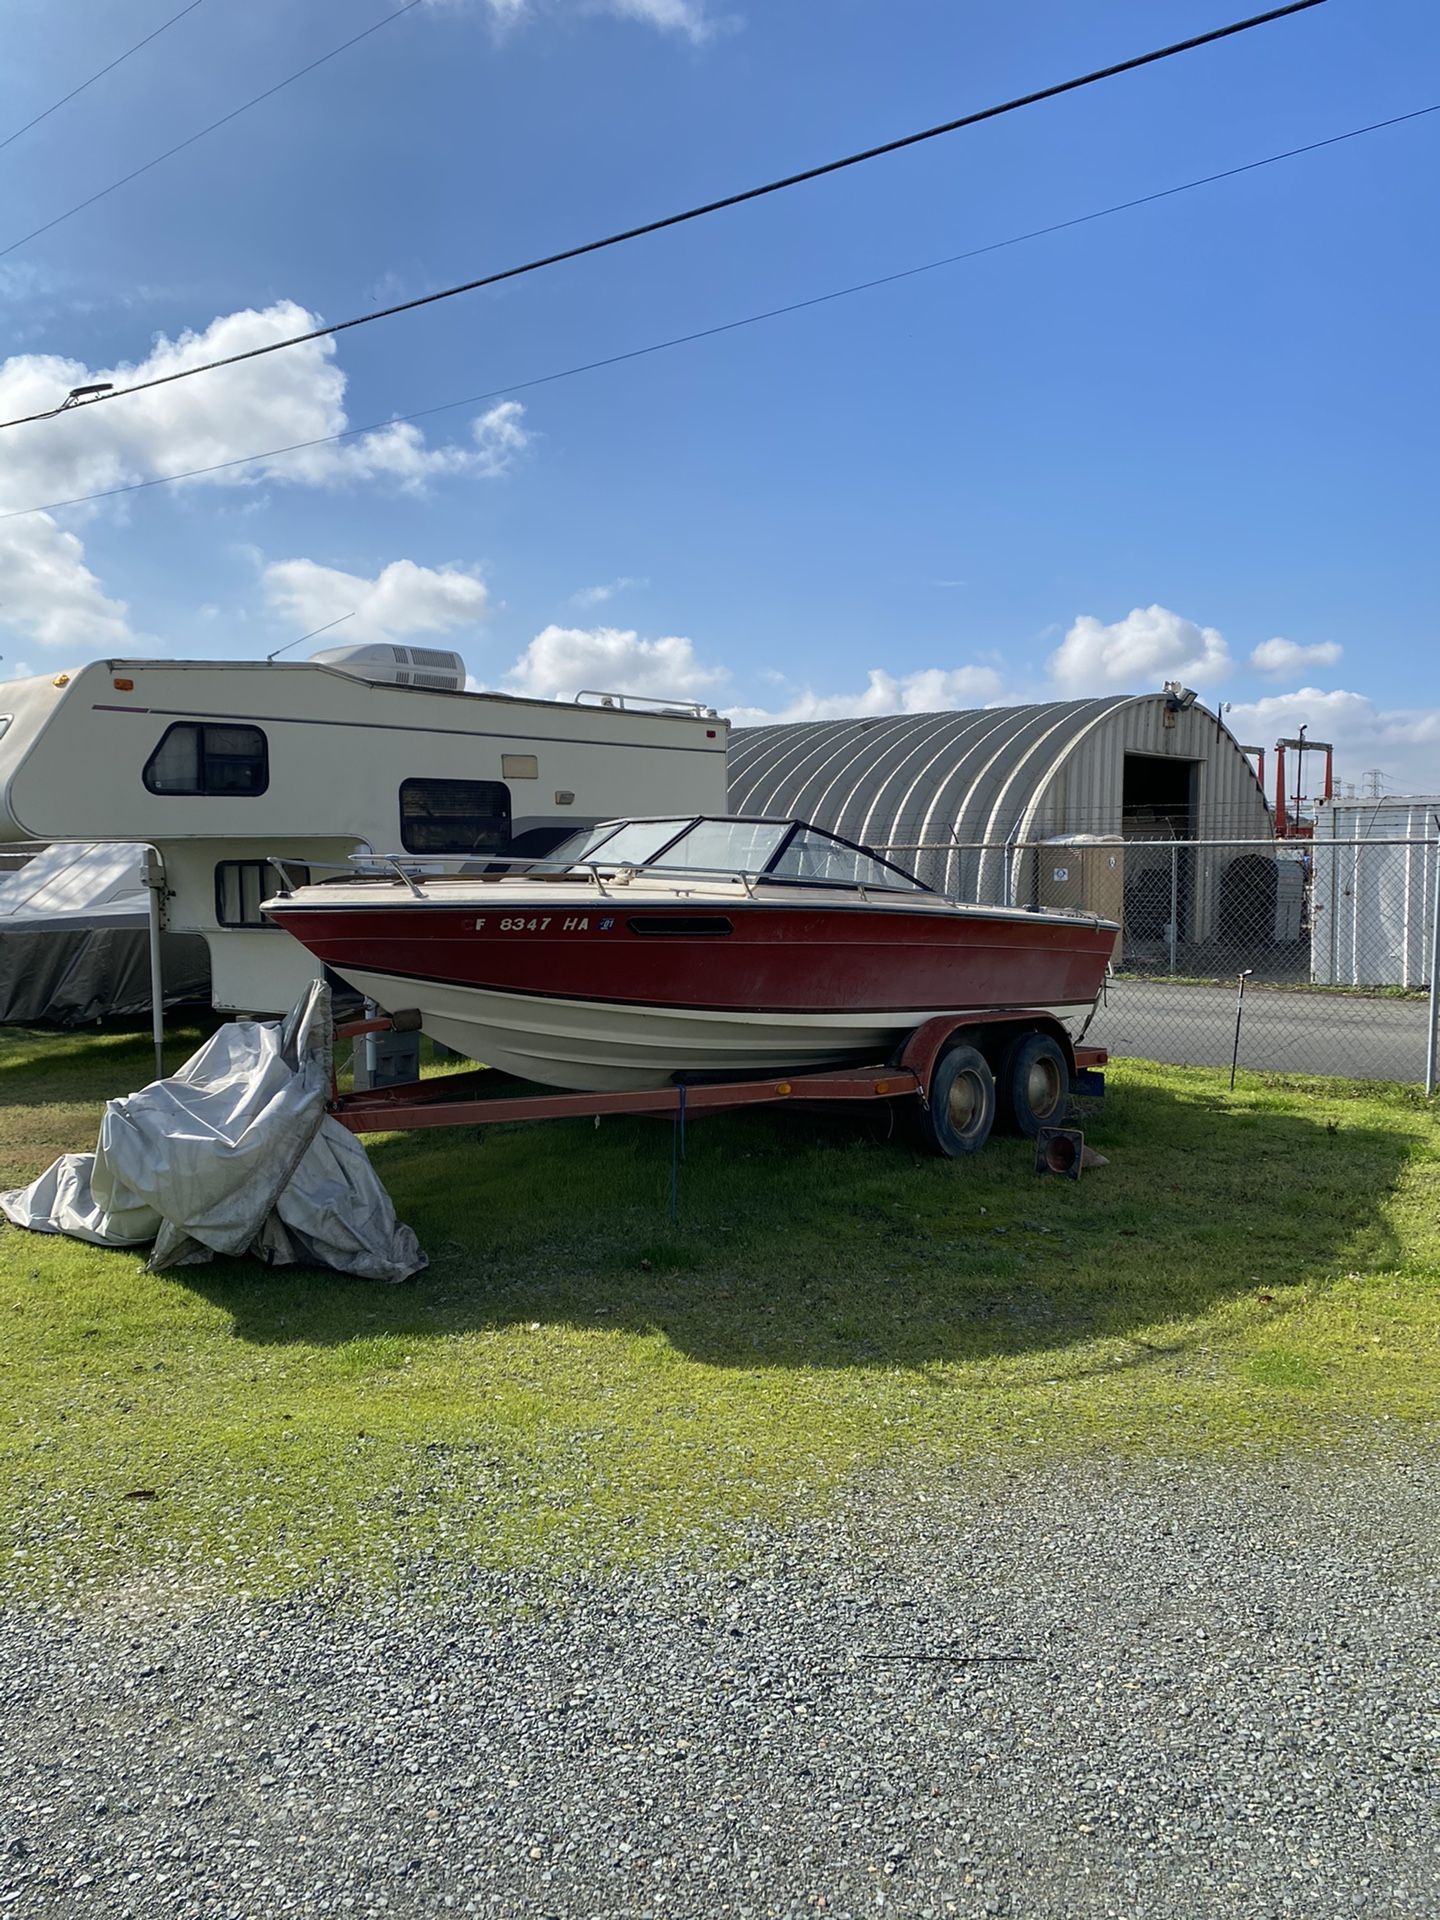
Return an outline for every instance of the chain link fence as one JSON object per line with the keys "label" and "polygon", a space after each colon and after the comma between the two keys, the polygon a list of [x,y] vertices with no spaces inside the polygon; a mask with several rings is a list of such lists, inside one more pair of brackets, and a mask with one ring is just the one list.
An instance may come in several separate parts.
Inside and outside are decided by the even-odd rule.
{"label": "chain link fence", "polygon": [[1435,1085],[1435,990],[1440,844],[1436,837],[1266,840],[1188,840],[1126,833],[1003,843],[896,843],[876,849],[937,890],[959,899],[1033,909],[1066,908],[1097,913],[1121,925],[1112,974],[1087,1038],[1114,1053],[1178,1064],[1230,1066],[1240,1016],[1239,1062],[1242,1068]]}

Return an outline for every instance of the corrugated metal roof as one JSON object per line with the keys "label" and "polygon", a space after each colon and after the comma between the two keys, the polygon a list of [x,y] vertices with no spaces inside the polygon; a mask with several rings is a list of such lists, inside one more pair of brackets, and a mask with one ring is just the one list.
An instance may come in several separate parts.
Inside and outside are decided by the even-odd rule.
{"label": "corrugated metal roof", "polygon": [[995,842],[1028,833],[1059,773],[1088,736],[1119,710],[1160,696],[1124,696],[986,709],[787,724],[737,731],[730,746],[730,795],[732,811],[807,818],[872,846],[954,839]]}
{"label": "corrugated metal roof", "polygon": [[[802,818],[871,846],[891,849],[929,884],[963,899],[1012,900],[1023,894],[1032,871],[1017,848],[1069,835],[1117,835],[1140,841],[1170,838],[1174,799],[1183,792],[1184,831],[1207,840],[1265,841],[1272,823],[1254,768],[1220,718],[1197,703],[1175,711],[1164,693],[986,709],[799,723],[741,730],[732,736],[729,755],[731,808],[737,812]],[[1202,876],[1190,916],[1196,926],[1209,922],[1213,890]],[[1129,791],[1132,763],[1138,785],[1165,796],[1152,802]],[[1165,761],[1193,770],[1180,781],[1159,773]]]}

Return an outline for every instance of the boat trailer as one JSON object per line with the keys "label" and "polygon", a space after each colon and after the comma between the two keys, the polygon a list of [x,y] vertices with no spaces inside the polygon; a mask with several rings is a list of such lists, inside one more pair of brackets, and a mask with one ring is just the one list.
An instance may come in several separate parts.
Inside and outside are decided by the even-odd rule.
{"label": "boat trailer", "polygon": [[[922,1022],[887,1062],[792,1074],[744,1077],[691,1074],[659,1088],[606,1092],[487,1092],[526,1084],[488,1068],[343,1093],[333,1086],[329,1112],[354,1134],[629,1114],[668,1117],[682,1129],[689,1114],[781,1105],[825,1107],[853,1102],[913,1102],[922,1144],[934,1153],[956,1158],[977,1151],[988,1137],[997,1115],[997,1086],[1049,1065],[1064,1061],[1063,1109],[1071,1092],[1094,1098],[1104,1094],[1105,1049],[1074,1045],[1054,1015],[1038,1009],[1009,1009],[999,1020],[993,1008],[950,1011]],[[336,1039],[419,1031],[419,1014],[404,1012],[337,1025]],[[1064,1117],[1062,1110],[1026,1114],[1024,1097],[1010,1087],[1007,1116],[1027,1135]],[[1016,1064],[1014,1049],[1039,1037],[1050,1044],[1029,1050]]]}

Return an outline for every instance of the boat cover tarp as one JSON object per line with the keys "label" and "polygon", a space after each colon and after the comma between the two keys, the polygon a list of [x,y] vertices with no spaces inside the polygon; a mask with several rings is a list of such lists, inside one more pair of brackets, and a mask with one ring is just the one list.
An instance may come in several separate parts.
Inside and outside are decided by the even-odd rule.
{"label": "boat cover tarp", "polygon": [[[0,879],[0,1025],[46,1021],[75,1026],[110,1017],[134,1017],[150,1008],[148,902],[142,875],[143,847],[100,844],[51,846]],[[165,1004],[209,999],[209,952],[200,936],[165,933],[160,944]]]}
{"label": "boat cover tarp", "polygon": [[322,1265],[366,1278],[398,1282],[428,1264],[412,1231],[396,1220],[392,1203],[360,1142],[325,1112],[331,1084],[332,1031],[329,988],[317,981],[285,1022],[238,1021],[226,1024],[174,1075],[106,1105],[94,1154],[65,1154],[27,1188],[0,1193],[0,1211],[17,1226],[121,1248],[153,1241],[152,1272],[208,1260],[216,1253],[253,1256],[269,1263]]}

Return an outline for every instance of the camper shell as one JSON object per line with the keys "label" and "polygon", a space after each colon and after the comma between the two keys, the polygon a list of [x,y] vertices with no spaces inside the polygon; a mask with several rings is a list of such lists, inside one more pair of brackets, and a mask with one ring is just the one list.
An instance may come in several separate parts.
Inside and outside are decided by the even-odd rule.
{"label": "camper shell", "polygon": [[223,1009],[273,1013],[291,1007],[317,969],[307,952],[260,914],[259,904],[277,889],[276,857],[294,870],[340,863],[365,852],[430,860],[542,854],[573,830],[620,814],[725,811],[728,723],[698,704],[637,703],[632,697],[597,693],[560,703],[464,689],[459,657],[433,650],[373,646],[300,662],[105,660],[68,672],[0,685],[0,843],[139,842],[157,850],[163,882],[163,927],[204,936],[210,951],[214,1005]]}

